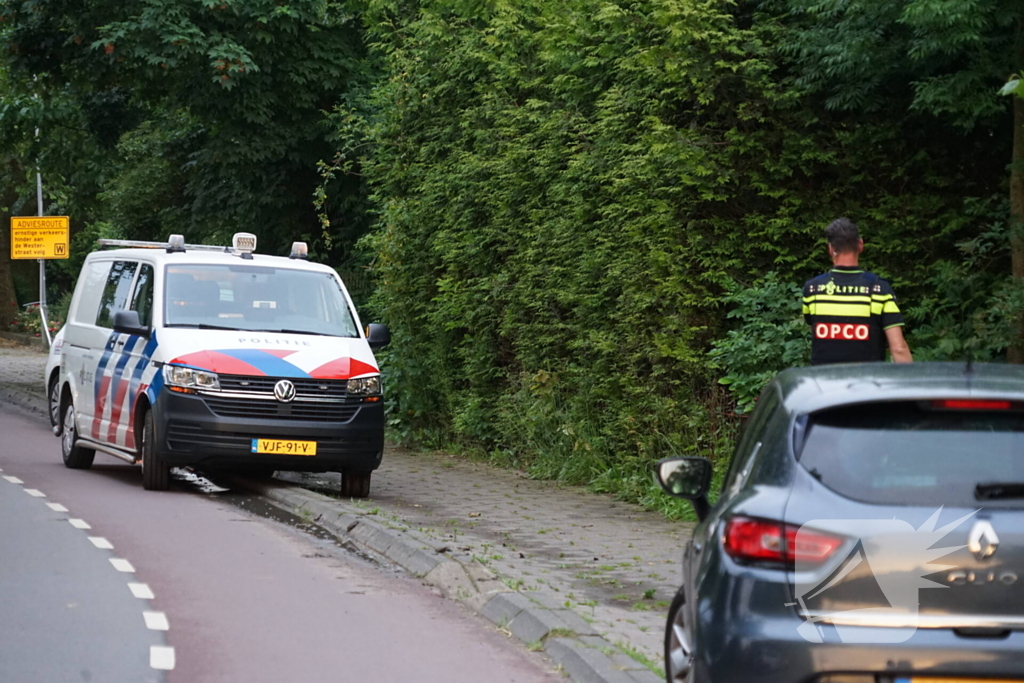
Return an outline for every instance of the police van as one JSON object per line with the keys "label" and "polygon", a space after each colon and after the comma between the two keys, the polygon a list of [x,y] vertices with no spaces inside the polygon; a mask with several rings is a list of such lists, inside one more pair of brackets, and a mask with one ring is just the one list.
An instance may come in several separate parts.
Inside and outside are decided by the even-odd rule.
{"label": "police van", "polygon": [[167,243],[101,240],[101,246],[116,248],[90,253],[82,267],[65,324],[52,345],[45,378],[54,433],[60,437],[65,466],[76,469],[90,468],[97,451],[142,466],[143,487],[150,490],[166,490],[172,466],[201,465],[268,474],[276,470],[342,472],[341,494],[362,498],[369,494],[371,474],[381,464],[385,422],[380,373],[372,351],[386,345],[390,336],[386,326],[371,324],[364,330],[343,282],[333,268],[308,262],[306,244],[296,242],[289,257],[255,254],[256,236],[239,232],[229,248],[185,244],[181,235],[172,235]]}

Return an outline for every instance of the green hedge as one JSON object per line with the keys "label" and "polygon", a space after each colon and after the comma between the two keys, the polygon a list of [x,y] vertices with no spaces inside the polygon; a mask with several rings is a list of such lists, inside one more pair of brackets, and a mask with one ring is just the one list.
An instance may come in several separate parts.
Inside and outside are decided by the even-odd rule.
{"label": "green hedge", "polygon": [[972,235],[980,219],[963,214],[965,200],[997,194],[1004,170],[986,161],[1006,138],[983,131],[971,137],[944,129],[936,120],[836,117],[793,89],[772,48],[780,28],[727,2],[698,0],[437,2],[417,4],[371,3],[368,23],[382,78],[373,93],[365,134],[372,150],[363,167],[379,214],[376,229],[363,245],[373,254],[377,291],[373,304],[394,331],[388,359],[393,435],[485,452],[535,473],[641,498],[649,491],[649,464],[657,458],[689,452],[718,456],[734,432],[733,404],[717,381],[726,371],[707,351],[729,328],[724,298],[774,271],[781,282],[799,283],[825,268],[822,229],[834,216],[851,215],[863,225],[867,265],[891,279],[906,302],[921,298],[936,258],[957,258],[955,243]]}

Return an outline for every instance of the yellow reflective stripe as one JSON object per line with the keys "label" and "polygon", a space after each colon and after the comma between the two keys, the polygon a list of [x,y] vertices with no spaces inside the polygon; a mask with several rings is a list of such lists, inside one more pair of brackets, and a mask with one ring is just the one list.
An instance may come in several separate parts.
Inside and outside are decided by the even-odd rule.
{"label": "yellow reflective stripe", "polygon": [[853,317],[871,317],[871,305],[858,304],[854,305],[848,305],[832,303],[816,303],[811,305],[811,314],[816,315],[846,316]]}
{"label": "yellow reflective stripe", "polygon": [[899,313],[900,311],[897,305],[894,301],[889,301],[884,304],[882,312],[887,313]]}
{"label": "yellow reflective stripe", "polygon": [[882,301],[882,302],[893,299],[893,294],[871,294],[873,301]]}
{"label": "yellow reflective stripe", "polygon": [[868,296],[842,295],[819,295],[821,294],[803,299],[807,304],[816,301],[850,302],[861,303],[870,303],[872,299]]}
{"label": "yellow reflective stripe", "polygon": [[809,306],[805,304],[802,308],[803,315],[809,315],[811,310]]}
{"label": "yellow reflective stripe", "polygon": [[871,303],[871,311],[872,315],[881,315],[883,312],[883,303]]}

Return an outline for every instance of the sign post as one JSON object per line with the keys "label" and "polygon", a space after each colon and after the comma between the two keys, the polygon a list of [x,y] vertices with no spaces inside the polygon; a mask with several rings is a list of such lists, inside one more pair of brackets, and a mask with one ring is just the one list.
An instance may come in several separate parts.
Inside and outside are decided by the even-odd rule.
{"label": "sign post", "polygon": [[48,344],[52,343],[47,318],[45,263],[47,259],[65,259],[69,257],[70,245],[69,216],[43,216],[40,201],[40,217],[11,217],[11,259],[38,259],[40,266],[40,309],[43,332]]}

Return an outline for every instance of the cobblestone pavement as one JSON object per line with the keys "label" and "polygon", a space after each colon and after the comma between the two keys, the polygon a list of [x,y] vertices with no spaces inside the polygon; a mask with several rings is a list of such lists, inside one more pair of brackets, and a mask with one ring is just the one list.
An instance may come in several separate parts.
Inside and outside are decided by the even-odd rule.
{"label": "cobblestone pavement", "polygon": [[[370,497],[360,504],[386,523],[389,519],[412,527],[447,545],[453,558],[486,565],[508,585],[554,606],[570,607],[594,625],[609,641],[628,647],[660,667],[666,608],[679,583],[682,544],[692,525],[664,520],[660,515],[582,489],[528,479],[520,472],[501,469],[441,453],[424,453],[389,446],[380,469],[374,475]],[[0,347],[0,391],[46,410],[41,380],[46,360],[45,353],[29,349]],[[277,477],[330,495],[339,489],[337,474],[307,475],[280,472]]]}
{"label": "cobblestone pavement", "polygon": [[[502,577],[506,584],[521,591],[545,595],[552,605],[571,607],[600,630],[609,641],[631,647],[660,665],[666,608],[679,584],[682,543],[690,525],[667,521],[658,514],[580,489],[527,479],[522,473],[500,469],[443,454],[414,452],[398,448],[388,448],[381,467],[374,475],[370,498],[363,505],[385,518],[394,517],[438,540],[446,541],[455,559],[480,562]],[[337,491],[340,482],[337,474],[278,473],[278,478],[299,483],[322,493]]]}
{"label": "cobblestone pavement", "polygon": [[24,408],[45,415],[46,405],[43,384],[43,377],[47,360],[47,352],[41,348],[23,346],[4,338],[0,337],[0,398],[20,404]]}

